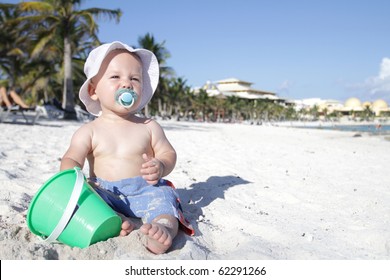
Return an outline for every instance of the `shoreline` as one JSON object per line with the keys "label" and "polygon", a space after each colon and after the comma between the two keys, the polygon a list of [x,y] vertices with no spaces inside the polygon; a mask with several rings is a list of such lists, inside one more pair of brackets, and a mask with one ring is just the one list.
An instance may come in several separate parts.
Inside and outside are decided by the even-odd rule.
{"label": "shoreline", "polygon": [[347,132],[355,133],[356,137],[357,136],[364,134],[372,136],[386,137],[386,140],[390,140],[388,136],[390,135],[390,124],[380,124],[368,122],[366,123],[336,123],[338,124],[332,123],[327,123],[315,122],[317,123],[312,123],[308,125],[306,124],[301,124],[297,123],[288,125],[286,124],[282,124],[279,126],[306,129],[330,130],[336,131]]}

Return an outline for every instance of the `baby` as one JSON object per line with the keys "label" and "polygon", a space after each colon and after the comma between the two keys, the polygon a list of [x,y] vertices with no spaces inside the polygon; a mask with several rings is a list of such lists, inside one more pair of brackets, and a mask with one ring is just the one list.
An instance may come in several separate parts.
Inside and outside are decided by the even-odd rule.
{"label": "baby", "polygon": [[[70,169],[77,166],[82,169],[87,158],[90,171],[89,178],[98,194],[116,211],[128,217],[142,218],[143,224],[139,230],[145,237],[145,247],[155,254],[164,253],[169,249],[178,231],[179,225],[188,233],[193,234],[193,229],[184,218],[181,208],[178,195],[169,181],[161,179],[172,171],[176,162],[176,153],[159,124],[153,120],[136,116],[139,111],[150,101],[157,86],[159,77],[159,68],[157,59],[153,53],[144,49],[136,49],[117,41],[108,44],[104,44],[91,51],[87,59],[84,68],[87,79],[80,89],[79,96],[89,112],[97,117],[94,121],[84,124],[74,133],[69,147],[61,161],[61,170]],[[134,225],[129,219],[123,218],[120,236],[126,236],[134,229]]]}

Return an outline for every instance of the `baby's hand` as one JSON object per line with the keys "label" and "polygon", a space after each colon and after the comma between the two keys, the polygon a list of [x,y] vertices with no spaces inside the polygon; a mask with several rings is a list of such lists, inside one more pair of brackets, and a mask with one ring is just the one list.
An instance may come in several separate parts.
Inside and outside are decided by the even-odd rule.
{"label": "baby's hand", "polygon": [[96,188],[100,186],[100,183],[99,182],[95,182],[93,181],[88,178],[87,183],[94,188]]}
{"label": "baby's hand", "polygon": [[164,167],[162,163],[162,162],[155,158],[150,158],[145,154],[142,155],[142,156],[145,162],[145,163],[142,164],[142,167],[140,171],[142,175],[142,177],[146,180],[148,184],[153,185],[157,184],[157,183],[162,176]]}

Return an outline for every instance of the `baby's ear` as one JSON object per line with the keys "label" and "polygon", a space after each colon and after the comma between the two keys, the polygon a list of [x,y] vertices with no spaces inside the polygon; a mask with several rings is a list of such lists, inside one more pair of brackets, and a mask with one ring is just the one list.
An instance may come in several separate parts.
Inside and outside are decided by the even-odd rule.
{"label": "baby's ear", "polygon": [[98,98],[95,92],[95,88],[93,84],[90,82],[89,81],[88,88],[88,92],[91,99],[95,101],[99,99]]}

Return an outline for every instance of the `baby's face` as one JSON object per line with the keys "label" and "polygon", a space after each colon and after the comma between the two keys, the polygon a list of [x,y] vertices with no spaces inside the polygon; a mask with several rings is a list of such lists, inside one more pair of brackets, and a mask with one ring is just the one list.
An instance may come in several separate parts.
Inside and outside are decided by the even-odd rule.
{"label": "baby's face", "polygon": [[124,108],[115,102],[115,93],[118,89],[125,88],[131,88],[136,92],[138,99],[132,108],[137,108],[140,101],[141,101],[142,87],[142,65],[140,59],[136,56],[124,50],[114,50],[107,55],[102,64],[98,74],[91,81],[91,87],[90,92],[91,98],[96,98],[100,103],[103,111],[106,109],[112,110],[120,112],[128,113],[129,109]]}

